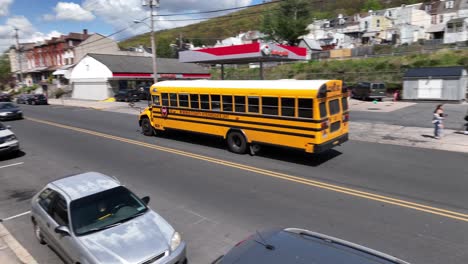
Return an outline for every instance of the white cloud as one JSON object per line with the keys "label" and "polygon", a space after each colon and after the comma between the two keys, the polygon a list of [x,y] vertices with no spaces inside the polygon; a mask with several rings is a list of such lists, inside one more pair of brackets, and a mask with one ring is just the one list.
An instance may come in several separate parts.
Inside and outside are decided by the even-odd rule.
{"label": "white cloud", "polygon": [[[133,20],[140,20],[149,17],[149,8],[141,6],[142,0],[85,0],[83,3],[83,8],[90,11],[107,23],[113,26],[115,30],[119,30],[128,27],[133,24]],[[156,10],[158,14],[176,14],[192,12],[208,11],[222,9],[244,6],[252,4],[252,0],[239,0],[235,1],[229,0],[172,0],[170,1],[161,1],[160,7]],[[222,13],[213,13],[211,14],[190,15],[165,17],[158,17],[155,23],[155,29],[159,30],[185,26],[186,25],[200,22],[200,20],[182,21],[167,21],[170,20],[178,20],[198,18],[203,18],[222,15]],[[149,28],[143,24],[134,26],[115,37],[118,39],[135,35],[150,31]]]}
{"label": "white cloud", "polygon": [[43,15],[43,19],[47,21],[58,20],[81,21],[92,21],[95,17],[93,13],[83,8],[78,4],[70,2],[58,2],[54,10],[55,14],[49,14]]}
{"label": "white cloud", "polygon": [[15,33],[14,28],[18,28],[19,39],[20,43],[35,42],[42,41],[46,39],[50,39],[52,37],[57,37],[61,35],[61,33],[55,30],[48,33],[43,33],[38,31],[34,26],[26,17],[22,16],[17,16],[8,18],[5,24],[0,26],[0,51],[3,51],[7,49],[12,45],[16,44],[14,35]]}
{"label": "white cloud", "polygon": [[0,16],[5,16],[9,14],[9,8],[12,3],[13,3],[13,0],[0,0]]}
{"label": "white cloud", "polygon": [[55,30],[52,31],[48,33],[36,32],[34,32],[27,40],[26,38],[25,42],[38,42],[50,39],[54,37],[59,37],[63,34]]}

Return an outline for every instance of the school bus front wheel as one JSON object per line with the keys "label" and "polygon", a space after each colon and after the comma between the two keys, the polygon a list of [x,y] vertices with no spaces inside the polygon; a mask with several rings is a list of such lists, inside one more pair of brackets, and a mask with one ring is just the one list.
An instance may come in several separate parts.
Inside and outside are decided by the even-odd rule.
{"label": "school bus front wheel", "polygon": [[141,119],[141,125],[142,133],[146,136],[153,136],[154,134],[154,128],[153,128],[149,119],[150,118],[145,117]]}

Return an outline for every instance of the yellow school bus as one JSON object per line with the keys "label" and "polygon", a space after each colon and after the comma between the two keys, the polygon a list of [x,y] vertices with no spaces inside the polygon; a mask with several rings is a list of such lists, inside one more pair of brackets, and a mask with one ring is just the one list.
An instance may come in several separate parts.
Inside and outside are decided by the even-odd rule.
{"label": "yellow school bus", "polygon": [[208,80],[195,80],[193,81],[164,81],[154,84],[150,89],[152,101],[149,106],[139,115],[139,123],[144,135],[151,136],[163,131],[178,130],[207,134],[224,138],[230,151],[238,153],[254,152],[258,146],[266,144],[300,149],[310,153],[319,153],[339,145],[348,140],[349,118],[347,91],[343,89],[341,80],[250,80],[246,81]]}

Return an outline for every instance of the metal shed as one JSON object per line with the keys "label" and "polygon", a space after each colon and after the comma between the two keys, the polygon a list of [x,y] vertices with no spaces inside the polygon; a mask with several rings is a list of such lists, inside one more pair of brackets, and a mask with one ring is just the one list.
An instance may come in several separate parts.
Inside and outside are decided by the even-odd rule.
{"label": "metal shed", "polygon": [[408,69],[403,78],[403,99],[412,100],[436,100],[459,101],[468,100],[467,77],[467,70],[462,66],[455,66],[453,67],[436,67],[416,68]]}

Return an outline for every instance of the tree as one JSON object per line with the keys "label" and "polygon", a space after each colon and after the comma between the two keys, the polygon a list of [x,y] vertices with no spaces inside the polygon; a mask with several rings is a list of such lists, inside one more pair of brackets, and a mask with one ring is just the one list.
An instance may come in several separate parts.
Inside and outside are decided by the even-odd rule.
{"label": "tree", "polygon": [[9,56],[5,53],[0,56],[0,90],[4,90],[10,88],[13,83],[14,83],[14,79],[12,76],[10,66]]}
{"label": "tree", "polygon": [[380,1],[378,0],[367,0],[364,4],[362,8],[362,11],[366,12],[370,10],[374,10],[373,11],[382,9],[383,7]]}
{"label": "tree", "polygon": [[171,41],[165,38],[159,38],[157,41],[157,47],[156,52],[157,50],[157,56],[161,58],[173,58],[174,56],[173,50],[170,45],[171,43]]}
{"label": "tree", "polygon": [[280,43],[284,41],[291,45],[297,45],[299,41],[298,37],[308,34],[307,26],[310,19],[310,3],[306,0],[285,0],[281,1],[278,9],[273,11],[264,16],[264,20],[262,26],[262,31],[269,36],[270,39]]}

